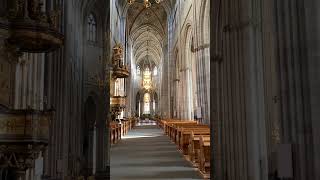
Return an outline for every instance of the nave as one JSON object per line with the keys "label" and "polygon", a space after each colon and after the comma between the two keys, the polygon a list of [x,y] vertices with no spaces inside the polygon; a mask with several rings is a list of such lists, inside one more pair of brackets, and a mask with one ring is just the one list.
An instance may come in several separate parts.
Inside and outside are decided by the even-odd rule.
{"label": "nave", "polygon": [[149,180],[153,179],[162,180],[162,179],[175,180],[202,179],[198,171],[192,167],[190,163],[186,161],[180,152],[178,152],[176,145],[170,141],[170,140],[159,127],[155,125],[155,122],[151,121],[143,121],[136,124],[138,125],[126,135],[123,136],[121,141],[111,147],[111,167],[110,171],[112,180],[134,180]]}
{"label": "nave", "polygon": [[[123,0],[0,0],[0,180],[110,180],[110,170],[114,179],[177,179],[198,178],[198,171],[215,180],[320,180],[320,24],[320,0]],[[157,119],[156,124],[150,125],[148,121],[139,121],[135,127],[137,119]],[[199,166],[196,171],[189,162]]]}

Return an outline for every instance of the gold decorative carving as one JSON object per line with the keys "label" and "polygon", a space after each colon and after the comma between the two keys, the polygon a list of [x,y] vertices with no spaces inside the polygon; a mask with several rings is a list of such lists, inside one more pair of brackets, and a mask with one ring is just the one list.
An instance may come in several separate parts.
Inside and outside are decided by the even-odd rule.
{"label": "gold decorative carving", "polygon": [[3,139],[2,137],[11,137],[11,135],[15,135],[16,137],[23,136],[23,139],[46,139],[48,138],[49,124],[51,116],[51,114],[49,113],[28,113],[26,114],[21,113],[17,114],[0,114],[0,143],[1,143]]}
{"label": "gold decorative carving", "polygon": [[125,108],[126,104],[126,97],[122,96],[114,96],[110,98],[111,113],[115,115],[119,115],[121,111]]}
{"label": "gold decorative carving", "polygon": [[9,39],[9,43],[17,45],[20,49],[21,51],[32,52],[43,52],[50,51],[59,47],[63,44],[63,36],[53,31],[49,31],[46,27],[35,26],[31,25],[30,27],[18,27],[13,30],[12,29],[12,34],[10,38]]}
{"label": "gold decorative carving", "polygon": [[49,14],[49,22],[51,26],[55,29],[58,29],[58,24],[59,18],[61,15],[61,11],[59,10],[55,10],[57,11],[51,11]]}
{"label": "gold decorative carving", "polygon": [[16,0],[11,2],[9,6],[10,8],[8,15],[8,19],[10,22],[10,26],[9,30],[11,35],[8,42],[18,47],[21,51],[32,52],[45,52],[50,51],[62,46],[63,42],[63,35],[59,32],[58,27],[58,21],[61,14],[61,10],[54,10],[48,13],[41,11],[43,5],[42,0]]}
{"label": "gold decorative carving", "polygon": [[11,2],[11,6],[8,12],[8,19],[14,19],[18,17],[22,17],[24,16],[24,12],[25,2],[24,0],[14,0]]}
{"label": "gold decorative carving", "polygon": [[33,160],[37,158],[39,154],[39,152],[43,151],[45,148],[44,146],[37,146],[36,148],[32,145],[31,144],[24,147],[13,145],[8,146],[4,145],[0,145],[0,166],[3,167],[8,167],[15,168],[18,170],[25,170],[33,167]]}
{"label": "gold decorative carving", "polygon": [[118,96],[114,96],[110,98],[110,104],[113,106],[121,106],[121,107],[125,106],[126,102],[125,99],[126,101],[126,97]]}
{"label": "gold decorative carving", "polygon": [[48,143],[49,131],[49,125],[51,120],[53,116],[52,112],[44,112],[27,110],[25,111],[16,111],[2,112],[0,115],[0,167],[11,167],[15,168],[19,170],[25,170],[28,168],[32,167],[34,158],[37,158],[40,152],[45,150]]}
{"label": "gold decorative carving", "polygon": [[27,0],[28,6],[27,5],[28,9],[28,14],[30,18],[34,19],[38,19],[40,15],[41,5],[40,7],[40,2],[37,0]]}
{"label": "gold decorative carving", "polygon": [[127,65],[124,65],[123,58],[123,46],[120,44],[116,44],[113,49],[113,55],[112,59],[113,69],[113,75],[112,73],[113,78],[126,78],[130,76],[130,74],[129,69]]}

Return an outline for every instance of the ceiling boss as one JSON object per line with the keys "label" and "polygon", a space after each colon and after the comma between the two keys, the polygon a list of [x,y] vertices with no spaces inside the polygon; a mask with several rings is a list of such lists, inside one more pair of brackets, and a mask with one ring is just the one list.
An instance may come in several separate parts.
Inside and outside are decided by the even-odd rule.
{"label": "ceiling boss", "polygon": [[[161,3],[163,0],[143,0],[144,5],[146,8],[150,8],[152,4],[156,3],[157,4]],[[128,4],[130,5],[136,2],[142,3],[141,0],[127,0]]]}

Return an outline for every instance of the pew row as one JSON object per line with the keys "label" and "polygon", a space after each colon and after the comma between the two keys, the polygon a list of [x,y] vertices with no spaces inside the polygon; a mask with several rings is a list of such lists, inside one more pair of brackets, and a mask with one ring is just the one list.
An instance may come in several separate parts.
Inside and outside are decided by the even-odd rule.
{"label": "pew row", "polygon": [[115,144],[125,135],[129,132],[129,130],[133,129],[135,127],[136,123],[136,119],[134,118],[127,118],[129,119],[122,120],[121,123],[115,121],[110,123],[109,128],[110,126],[110,138],[111,144]]}
{"label": "pew row", "polygon": [[170,140],[176,144],[178,149],[191,164],[199,170],[205,179],[210,179],[210,128],[208,125],[200,124],[196,121],[170,119],[164,120],[158,120],[158,126],[163,129],[164,133],[170,138]]}

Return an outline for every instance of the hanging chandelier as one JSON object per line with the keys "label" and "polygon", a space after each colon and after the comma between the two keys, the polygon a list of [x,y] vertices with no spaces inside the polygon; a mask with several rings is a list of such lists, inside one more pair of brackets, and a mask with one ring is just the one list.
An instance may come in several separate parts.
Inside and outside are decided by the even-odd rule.
{"label": "hanging chandelier", "polygon": [[[146,8],[150,8],[153,3],[154,3],[158,4],[162,2],[164,0],[143,0],[144,5]],[[136,0],[127,0],[128,4],[130,5],[136,2]]]}

